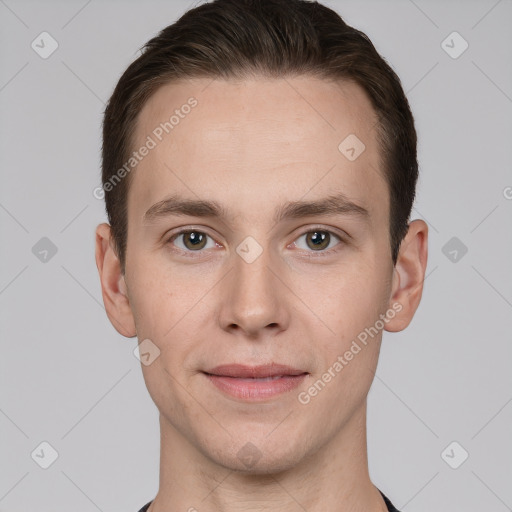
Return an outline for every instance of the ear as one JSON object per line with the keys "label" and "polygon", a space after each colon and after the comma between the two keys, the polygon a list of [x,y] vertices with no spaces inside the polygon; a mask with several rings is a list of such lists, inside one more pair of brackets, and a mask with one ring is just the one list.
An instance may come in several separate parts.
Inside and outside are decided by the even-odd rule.
{"label": "ear", "polygon": [[420,302],[422,294],[428,255],[428,225],[422,220],[418,219],[411,222],[407,233],[401,244],[397,262],[393,271],[392,290],[388,307],[396,312],[395,316],[386,323],[385,330],[392,332],[402,331],[409,325]]}
{"label": "ear", "polygon": [[95,249],[96,263],[100,277],[103,299],[107,315],[114,328],[122,335],[126,337],[132,337],[136,336],[136,332],[134,319],[129,302],[125,280],[121,270],[120,260],[115,252],[113,241],[111,237],[111,229],[109,224],[103,223],[96,228],[96,251]]}

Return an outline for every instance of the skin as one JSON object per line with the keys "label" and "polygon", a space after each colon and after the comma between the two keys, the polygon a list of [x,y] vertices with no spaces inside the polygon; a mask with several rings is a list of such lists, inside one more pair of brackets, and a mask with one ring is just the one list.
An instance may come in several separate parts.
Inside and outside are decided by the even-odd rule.
{"label": "skin", "polygon": [[[147,388],[159,411],[161,434],[160,487],[149,512],[178,511],[225,512],[275,510],[286,512],[335,510],[345,512],[387,510],[368,473],[366,438],[367,395],[377,366],[382,330],[307,404],[300,403],[297,396],[317,381],[362,332],[398,303],[402,310],[384,325],[388,332],[402,331],[410,322],[420,302],[427,261],[427,225],[420,219],[411,222],[395,267],[392,262],[389,235],[389,197],[375,132],[376,115],[368,98],[359,86],[302,76],[284,79],[249,78],[242,81],[198,79],[164,85],[150,98],[139,115],[134,146],[140,147],[152,131],[193,95],[199,103],[132,171],[128,203],[128,235],[125,276],[111,242],[108,223],[96,227],[96,256],[105,307],[112,324],[123,336],[151,340],[162,352],[149,366],[141,365]],[[225,396],[201,372],[225,363],[262,364],[274,361],[310,372],[299,388],[259,403],[248,402]],[[287,201],[321,200],[334,193],[341,193],[370,212],[368,222],[356,214],[326,214],[273,221],[275,209]],[[174,194],[189,199],[215,200],[227,210],[227,217],[217,218],[173,214],[148,222],[143,215],[153,205]],[[355,161],[349,161],[337,148],[348,134],[355,134],[367,147]],[[263,248],[260,257],[248,264],[235,250],[248,235]],[[179,228],[192,228],[209,236],[207,245],[198,251],[184,235],[171,238]],[[319,251],[306,242],[314,230],[331,233],[330,243]],[[251,468],[236,455],[250,442],[261,458]]]}

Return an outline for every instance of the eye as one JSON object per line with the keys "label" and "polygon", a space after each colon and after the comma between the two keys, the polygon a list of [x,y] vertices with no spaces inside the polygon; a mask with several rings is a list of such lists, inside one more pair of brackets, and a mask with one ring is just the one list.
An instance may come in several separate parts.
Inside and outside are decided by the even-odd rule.
{"label": "eye", "polygon": [[[183,230],[171,236],[168,242],[180,249],[187,252],[191,251],[198,252],[205,248],[207,249],[215,247],[217,245],[211,237],[205,233],[197,230],[192,230]],[[208,245],[208,239],[210,239],[210,243]],[[181,243],[173,243],[179,241]]]}
{"label": "eye", "polygon": [[[319,229],[313,229],[301,235],[294,244],[297,248],[306,250],[309,252],[313,251],[316,252],[331,252],[332,247],[338,245],[342,240],[342,238],[327,230]],[[338,243],[334,242],[338,241]]]}
{"label": "eye", "polygon": [[[335,247],[344,241],[341,237],[326,229],[315,228],[308,231],[299,236],[292,245],[311,254],[313,252],[320,253],[318,256],[336,251]],[[184,229],[170,236],[167,243],[173,246],[179,251],[189,253],[194,252],[201,253],[203,249],[211,249],[217,247],[222,247],[210,236],[206,233],[195,229]]]}

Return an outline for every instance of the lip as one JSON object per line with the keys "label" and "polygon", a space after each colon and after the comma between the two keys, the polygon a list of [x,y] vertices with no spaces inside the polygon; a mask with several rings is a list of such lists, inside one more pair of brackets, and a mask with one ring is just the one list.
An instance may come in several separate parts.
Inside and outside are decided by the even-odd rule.
{"label": "lip", "polygon": [[237,378],[259,378],[272,377],[284,375],[291,376],[297,376],[306,373],[306,371],[288,366],[274,363],[264,365],[252,366],[237,364],[227,364],[218,366],[210,370],[204,371],[206,373],[218,376],[221,376]]}
{"label": "lip", "polygon": [[247,401],[261,401],[287,392],[298,387],[309,373],[299,369],[284,365],[274,364],[251,366],[236,364],[219,365],[211,370],[203,372],[211,383],[221,391],[231,396]]}

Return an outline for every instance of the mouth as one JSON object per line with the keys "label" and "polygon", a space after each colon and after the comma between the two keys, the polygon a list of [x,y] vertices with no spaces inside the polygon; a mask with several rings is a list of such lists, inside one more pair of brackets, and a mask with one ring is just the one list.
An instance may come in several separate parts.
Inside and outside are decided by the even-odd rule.
{"label": "mouth", "polygon": [[215,368],[202,372],[216,388],[225,394],[246,401],[261,401],[291,391],[301,384],[309,373],[303,370],[284,365],[274,364],[255,366],[250,366],[235,364],[216,366]]}

